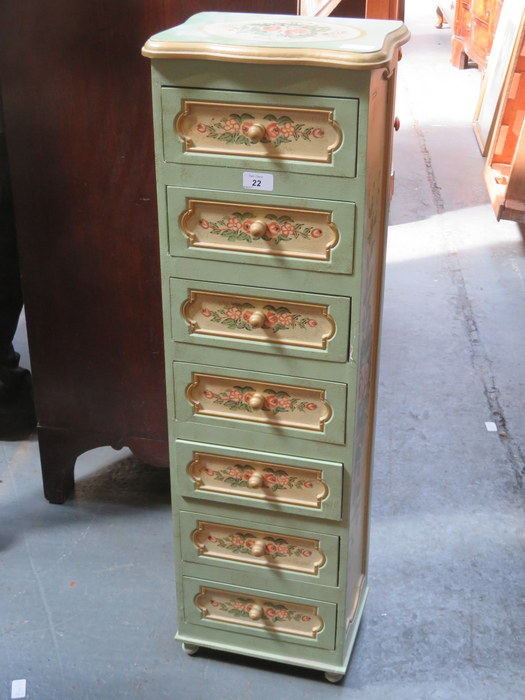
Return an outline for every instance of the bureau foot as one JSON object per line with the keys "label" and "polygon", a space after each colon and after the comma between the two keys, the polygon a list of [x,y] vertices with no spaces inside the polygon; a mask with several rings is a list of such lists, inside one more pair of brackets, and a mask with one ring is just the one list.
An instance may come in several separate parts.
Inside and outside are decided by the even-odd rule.
{"label": "bureau foot", "polygon": [[199,646],[191,644],[186,643],[182,643],[182,648],[185,653],[192,656],[196,654],[199,650]]}
{"label": "bureau foot", "polygon": [[464,52],[464,46],[463,42],[455,37],[452,38],[451,60],[451,64],[455,67],[461,70],[467,69],[469,64],[469,59],[468,55]]}
{"label": "bureau foot", "polygon": [[336,683],[340,681],[344,676],[344,674],[339,673],[335,673],[325,672],[325,676],[326,680],[332,683]]}
{"label": "bureau foot", "polygon": [[76,459],[84,450],[84,446],[66,431],[38,427],[38,438],[44,493],[48,501],[53,504],[62,504],[71,494],[74,488],[74,470]]}

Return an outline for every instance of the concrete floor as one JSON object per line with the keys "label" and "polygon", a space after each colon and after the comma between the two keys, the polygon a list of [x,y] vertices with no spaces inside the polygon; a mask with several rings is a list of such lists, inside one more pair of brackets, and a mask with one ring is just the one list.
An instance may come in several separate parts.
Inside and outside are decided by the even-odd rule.
{"label": "concrete floor", "polygon": [[[450,66],[450,29],[435,30],[434,2],[407,0],[406,21],[414,35],[400,66],[397,112],[402,123],[395,145],[396,190],[391,211],[383,327],[370,556],[370,595],[349,670],[340,685],[329,685],[319,673],[201,650],[196,657],[187,657],[173,638],[176,626],[168,473],[139,463],[128,453],[102,449],[85,454],[77,463],[77,496],[62,506],[50,506],[42,497],[37,440],[0,443],[0,698],[10,698],[12,680],[27,679],[27,698],[44,700],[188,698],[192,700],[262,700],[272,693],[284,698],[379,700],[522,700],[525,696],[525,519],[524,515],[525,431],[525,243],[516,224],[495,221],[482,179],[482,161],[470,124],[479,92],[480,76],[477,70],[458,71]],[[23,326],[19,331],[18,348],[26,354]],[[489,433],[484,422],[495,421],[499,430]]]}

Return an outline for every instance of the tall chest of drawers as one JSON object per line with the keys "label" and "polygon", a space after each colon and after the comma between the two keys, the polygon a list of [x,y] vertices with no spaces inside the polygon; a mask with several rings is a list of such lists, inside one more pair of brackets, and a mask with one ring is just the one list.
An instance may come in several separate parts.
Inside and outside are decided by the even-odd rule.
{"label": "tall chest of drawers", "polygon": [[152,72],[172,484],[179,622],[177,636],[190,654],[202,646],[319,669],[333,682],[345,672],[366,598],[370,489],[378,348],[386,226],[389,196],[394,94],[399,48],[409,37],[402,22],[228,13],[199,13],[182,25],[151,37],[142,52],[152,59]]}

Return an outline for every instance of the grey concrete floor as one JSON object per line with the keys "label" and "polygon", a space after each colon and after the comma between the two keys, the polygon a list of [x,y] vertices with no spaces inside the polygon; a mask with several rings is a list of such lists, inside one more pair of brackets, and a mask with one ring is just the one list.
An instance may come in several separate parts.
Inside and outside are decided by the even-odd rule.
{"label": "grey concrete floor", "polygon": [[[262,700],[272,693],[284,698],[379,700],[514,700],[525,698],[525,523],[523,477],[525,470],[525,244],[517,224],[495,221],[482,179],[482,160],[470,126],[481,82],[478,70],[459,71],[450,66],[450,29],[435,30],[434,3],[407,0],[406,20],[413,34],[400,67],[397,110],[402,124],[395,143],[396,189],[391,211],[383,324],[370,553],[370,595],[348,672],[340,685],[329,685],[319,673],[201,650],[197,657],[187,657],[173,638],[176,620],[167,471],[143,465],[127,452],[98,449],[78,459],[76,497],[62,506],[51,506],[43,499],[36,437],[20,442],[0,442],[0,699],[10,698],[12,680],[27,679],[27,698],[44,700],[188,698],[192,700]],[[19,349],[26,355],[23,323],[18,336]],[[497,423],[497,432],[486,431],[487,420]]]}

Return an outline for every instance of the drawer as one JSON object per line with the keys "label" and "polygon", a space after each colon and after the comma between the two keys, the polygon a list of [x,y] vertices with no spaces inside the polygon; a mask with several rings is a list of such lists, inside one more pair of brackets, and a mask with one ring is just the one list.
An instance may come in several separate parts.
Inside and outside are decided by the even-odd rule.
{"label": "drawer", "polygon": [[351,202],[294,199],[282,196],[189,189],[168,186],[166,190],[168,218],[169,255],[244,264],[254,264],[287,269],[300,269],[349,274],[353,272],[355,224],[355,204]]}
{"label": "drawer", "polygon": [[260,581],[265,580],[270,588],[275,588],[271,581],[281,583],[285,580],[303,580],[329,586],[337,586],[339,555],[339,537],[323,533],[318,534],[282,527],[276,530],[268,524],[235,520],[216,515],[210,516],[182,511],[180,515],[180,530],[182,557],[187,562],[245,569],[246,565],[257,570],[256,575]]}
{"label": "drawer", "polygon": [[184,615],[187,622],[217,629],[274,640],[281,640],[326,649],[333,649],[335,645],[336,604],[291,596],[277,595],[261,590],[215,583],[183,576]]}
{"label": "drawer", "polygon": [[282,172],[283,164],[288,172],[320,173],[347,178],[356,176],[358,100],[354,98],[337,99],[309,96],[291,96],[279,94],[163,87],[161,91],[163,130],[164,156],[166,162],[209,165],[220,165],[228,167],[253,169],[272,162],[277,172]]}
{"label": "drawer", "polygon": [[287,291],[283,292],[254,287],[247,287],[171,278],[170,283],[172,325],[172,336],[175,341],[200,344],[285,355],[312,357],[324,360],[343,362],[347,361],[351,302],[349,298]]}
{"label": "drawer", "polygon": [[[178,362],[173,362],[176,421],[206,423],[240,430],[261,431],[270,434],[333,442],[337,444],[345,444],[346,397],[346,385],[333,382],[287,377],[252,371],[237,370]],[[223,442],[228,442],[225,432]],[[179,433],[178,437],[185,437]]]}
{"label": "drawer", "polygon": [[176,440],[177,493],[183,496],[266,510],[275,513],[290,513],[334,520],[341,520],[343,477],[343,465],[339,463],[251,451]]}

